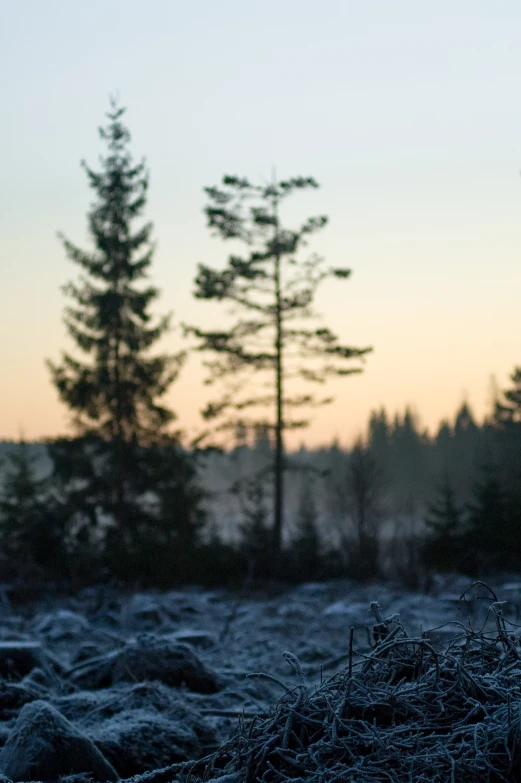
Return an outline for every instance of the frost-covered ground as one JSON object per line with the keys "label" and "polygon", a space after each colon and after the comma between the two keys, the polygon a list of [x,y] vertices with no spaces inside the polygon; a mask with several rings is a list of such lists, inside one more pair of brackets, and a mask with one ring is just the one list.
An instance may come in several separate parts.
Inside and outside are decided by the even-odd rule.
{"label": "frost-covered ground", "polygon": [[[404,590],[388,584],[359,585],[348,581],[305,585],[272,595],[186,589],[162,593],[118,594],[102,588],[87,589],[74,596],[20,606],[5,599],[0,608],[0,773],[12,780],[100,780],[127,778],[212,753],[237,730],[239,716],[265,718],[281,695],[280,681],[293,685],[296,673],[284,653],[296,655],[310,687],[346,667],[349,655],[350,628],[354,628],[355,661],[372,649],[374,617],[369,604],[377,600],[384,618],[397,614],[409,635],[457,621],[428,635],[435,645],[460,632],[459,623],[479,625],[490,613],[490,601],[483,600],[475,589],[467,602],[457,600],[471,582],[461,578],[438,579],[429,595]],[[490,584],[504,603],[503,614],[515,623],[521,619],[521,582],[508,579]]]}

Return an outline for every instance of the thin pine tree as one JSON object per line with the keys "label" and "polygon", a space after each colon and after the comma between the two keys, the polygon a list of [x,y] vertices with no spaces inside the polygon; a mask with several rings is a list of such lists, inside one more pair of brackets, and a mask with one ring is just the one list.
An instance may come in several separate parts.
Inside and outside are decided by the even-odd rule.
{"label": "thin pine tree", "polygon": [[[235,431],[238,420],[253,429],[259,420],[258,408],[269,406],[274,412],[269,424],[273,437],[273,560],[280,559],[283,539],[284,515],[284,481],[287,463],[284,438],[286,431],[309,425],[309,419],[289,416],[292,410],[312,409],[333,401],[331,396],[320,398],[314,394],[303,394],[299,387],[301,381],[324,385],[329,378],[362,372],[362,366],[353,366],[353,360],[363,360],[371,348],[355,348],[341,344],[328,327],[306,328],[306,321],[317,317],[313,305],[317,290],[325,279],[346,280],[352,272],[344,268],[325,268],[323,259],[315,254],[305,261],[297,257],[309,237],[327,225],[327,216],[311,217],[296,230],[283,227],[280,215],[280,206],[292,193],[319,187],[314,179],[301,177],[259,185],[252,184],[245,178],[225,176],[220,187],[204,188],[210,202],[205,210],[209,225],[223,240],[243,243],[249,250],[247,257],[230,254],[226,268],[222,272],[200,263],[196,280],[195,298],[232,303],[234,313],[243,313],[229,329],[204,330],[189,325],[184,328],[199,340],[197,350],[213,352],[216,358],[205,363],[210,372],[207,383],[226,382],[221,399],[209,403],[202,415],[208,421],[216,421],[216,431]],[[243,413],[247,410],[254,412],[248,421]],[[252,373],[260,379],[253,388]]]}

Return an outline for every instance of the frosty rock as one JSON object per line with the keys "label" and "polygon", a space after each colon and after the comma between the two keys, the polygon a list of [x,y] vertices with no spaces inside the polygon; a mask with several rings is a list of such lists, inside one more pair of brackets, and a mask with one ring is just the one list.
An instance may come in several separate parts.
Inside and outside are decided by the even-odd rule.
{"label": "frosty rock", "polygon": [[55,780],[63,775],[70,774],[89,773],[99,782],[119,780],[118,775],[91,740],[86,737],[54,708],[45,702],[38,700],[23,706],[5,745],[0,752],[0,771],[13,781],[48,780]]}
{"label": "frosty rock", "polygon": [[203,664],[191,648],[187,645],[152,636],[143,635],[119,652],[112,665],[112,682],[130,681],[157,680],[167,685],[177,687],[184,685],[189,689],[198,693],[209,694],[218,692],[222,688],[218,675]]}

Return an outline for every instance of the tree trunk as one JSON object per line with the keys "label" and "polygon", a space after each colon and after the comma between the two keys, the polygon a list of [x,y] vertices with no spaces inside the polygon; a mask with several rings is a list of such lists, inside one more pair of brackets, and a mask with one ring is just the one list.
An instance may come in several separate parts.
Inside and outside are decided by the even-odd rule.
{"label": "tree trunk", "polygon": [[275,497],[273,541],[274,551],[274,571],[278,570],[277,566],[282,547],[282,533],[284,510],[284,456],[283,431],[282,364],[282,318],[281,295],[280,266],[280,254],[277,246],[278,236],[277,200],[274,199],[273,206],[274,215],[276,220],[275,227],[276,232],[275,237],[275,290],[276,300],[275,304],[276,316],[276,414],[274,475]]}

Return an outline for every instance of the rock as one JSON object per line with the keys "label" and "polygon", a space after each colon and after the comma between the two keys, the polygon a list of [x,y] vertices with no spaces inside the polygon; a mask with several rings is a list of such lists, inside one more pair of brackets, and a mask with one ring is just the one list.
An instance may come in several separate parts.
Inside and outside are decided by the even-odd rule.
{"label": "rock", "polygon": [[200,592],[195,588],[189,591],[177,590],[171,590],[162,595],[162,607],[170,619],[180,619],[184,616],[193,616],[204,613],[208,608],[208,604],[212,594],[209,592]]}
{"label": "rock", "polygon": [[293,602],[284,604],[278,607],[277,612],[278,617],[288,620],[296,619],[301,620],[309,619],[311,621],[313,618],[313,609],[311,609],[306,605],[301,603]]}
{"label": "rock", "polygon": [[356,618],[369,624],[373,622],[372,615],[369,614],[369,604],[364,602],[356,602],[343,600],[339,600],[326,607],[323,611],[323,615],[327,617],[334,616],[345,616],[351,619],[356,617]]}
{"label": "rock", "polygon": [[182,629],[171,633],[165,634],[164,638],[174,642],[181,642],[186,643],[194,647],[199,647],[203,649],[206,649],[215,647],[217,643],[217,637],[212,633],[202,630]]}
{"label": "rock", "polygon": [[76,665],[69,673],[70,681],[77,687],[89,689],[99,689],[109,687],[112,679],[111,674],[113,663],[117,656],[118,652],[110,652],[103,655],[88,659]]}
{"label": "rock", "polygon": [[50,660],[46,660],[47,656],[44,652],[40,643],[36,642],[18,641],[0,641],[0,676],[8,680],[19,680],[26,676],[34,667],[48,668]]}
{"label": "rock", "polygon": [[127,681],[135,682],[146,680],[157,680],[167,685],[177,687],[184,685],[189,689],[198,693],[209,694],[218,692],[223,686],[215,672],[204,665],[188,645],[153,636],[143,635],[116,654],[112,668],[112,684]]}
{"label": "rock", "polygon": [[299,598],[302,596],[307,598],[320,599],[326,598],[331,589],[330,584],[326,582],[308,582],[297,586],[297,587],[292,590],[292,595]]}
{"label": "rock", "polygon": [[87,633],[90,629],[90,625],[85,617],[73,611],[63,609],[56,612],[49,613],[41,617],[34,629],[36,634],[44,636],[52,641],[60,641],[74,639],[79,635]]}
{"label": "rock", "polygon": [[66,775],[60,777],[58,783],[92,783],[92,776],[88,773],[79,773],[77,774]]}
{"label": "rock", "polygon": [[121,682],[159,681],[169,686],[178,687],[184,684],[190,690],[201,693],[216,693],[223,687],[217,674],[203,664],[189,645],[175,641],[166,637],[158,637],[147,634],[142,634],[122,649],[88,660],[75,666],[70,675],[70,680],[78,687],[92,689],[102,689]]}
{"label": "rock", "polygon": [[120,621],[123,631],[156,631],[160,629],[168,619],[164,612],[163,608],[159,599],[149,595],[137,593],[121,607]]}
{"label": "rock", "polygon": [[[110,718],[127,710],[146,709],[156,713],[169,712],[175,708],[177,719],[180,711],[184,720],[184,700],[179,700],[177,692],[158,682],[146,682],[135,684],[125,683],[105,689],[92,691],[84,690],[78,690],[72,693],[53,698],[52,703],[63,715],[76,725],[80,724],[84,732],[91,738],[96,739],[90,730],[95,732],[100,721]],[[198,713],[194,712],[195,717],[190,713],[186,714],[190,725],[194,725]]]}
{"label": "rock", "polygon": [[76,646],[73,653],[71,663],[75,665],[85,662],[94,658],[99,657],[100,653],[99,645],[91,641],[86,641]]}
{"label": "rock", "polygon": [[127,710],[97,724],[96,728],[89,732],[97,745],[122,778],[128,778],[141,773],[165,767],[171,764],[196,758],[201,755],[201,748],[193,728],[184,722],[172,720],[153,711],[139,710]]}
{"label": "rock", "polygon": [[[90,716],[92,720],[96,722],[100,720],[102,713],[100,708],[105,701],[114,700],[114,695],[112,690],[106,692],[81,690],[76,690],[75,692],[60,696],[55,696],[52,700],[53,706],[67,719],[77,726],[81,726],[83,732],[90,737],[89,731],[85,721],[85,716]],[[118,711],[115,705],[109,716]]]}
{"label": "rock", "polygon": [[30,693],[34,694],[38,694],[37,698],[45,698],[53,687],[56,686],[56,676],[53,677],[50,672],[39,667],[34,667],[29,674],[24,677],[20,683],[20,685]]}
{"label": "rock", "polygon": [[60,776],[84,773],[90,773],[95,780],[101,783],[118,780],[118,775],[93,742],[77,729],[53,707],[44,701],[38,700],[23,706],[5,745],[0,752],[0,771],[13,781],[42,781],[57,780]]}
{"label": "rock", "polygon": [[33,701],[37,698],[30,690],[25,688],[22,684],[16,683],[10,683],[0,682],[0,720],[5,721],[9,720],[17,716],[23,706]]}

